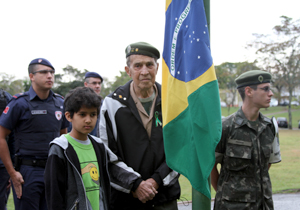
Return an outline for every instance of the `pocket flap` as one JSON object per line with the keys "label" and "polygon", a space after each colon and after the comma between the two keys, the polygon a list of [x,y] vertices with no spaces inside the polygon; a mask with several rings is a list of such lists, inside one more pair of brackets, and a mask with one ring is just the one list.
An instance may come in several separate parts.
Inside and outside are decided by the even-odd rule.
{"label": "pocket flap", "polygon": [[230,157],[236,158],[247,159],[251,159],[251,154],[252,142],[239,140],[233,139],[229,139],[228,142],[226,151],[226,155]]}

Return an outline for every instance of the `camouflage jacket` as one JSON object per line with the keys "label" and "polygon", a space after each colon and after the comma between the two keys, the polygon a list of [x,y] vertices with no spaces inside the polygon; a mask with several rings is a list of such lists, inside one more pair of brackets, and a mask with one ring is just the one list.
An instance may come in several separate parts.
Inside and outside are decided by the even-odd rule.
{"label": "camouflage jacket", "polygon": [[216,162],[221,163],[221,169],[218,181],[218,185],[214,208],[217,209],[228,209],[232,210],[236,209],[240,210],[245,209],[249,209],[253,210],[264,209],[269,210],[273,209],[272,191],[271,182],[268,171],[268,167],[269,163],[281,162],[278,135],[275,139],[276,131],[275,125],[270,119],[264,116],[260,113],[257,122],[249,122],[246,118],[241,108],[237,112],[223,119],[222,126],[222,136],[220,141],[216,148]]}

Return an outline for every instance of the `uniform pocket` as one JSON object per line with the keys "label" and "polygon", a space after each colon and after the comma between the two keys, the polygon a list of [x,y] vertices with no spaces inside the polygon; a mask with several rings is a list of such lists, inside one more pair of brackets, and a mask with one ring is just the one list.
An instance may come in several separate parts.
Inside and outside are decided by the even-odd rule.
{"label": "uniform pocket", "polygon": [[254,180],[254,178],[248,177],[241,177],[233,175],[231,175],[226,183],[223,185],[222,190],[222,200],[228,200],[226,201],[236,202],[251,203],[256,202],[256,188]]}
{"label": "uniform pocket", "polygon": [[226,155],[229,159],[226,165],[227,165],[227,169],[233,171],[239,171],[244,169],[248,167],[250,163],[251,157],[252,142],[240,140],[233,139],[229,139],[228,142],[226,150]]}

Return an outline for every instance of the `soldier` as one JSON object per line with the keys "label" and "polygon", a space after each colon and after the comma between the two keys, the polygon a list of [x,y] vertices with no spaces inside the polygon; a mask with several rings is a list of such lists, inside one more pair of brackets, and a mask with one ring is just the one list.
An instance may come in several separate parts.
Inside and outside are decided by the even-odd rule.
{"label": "soldier", "polygon": [[[54,83],[54,76],[55,70],[49,61],[43,58],[38,58],[31,61],[28,67],[28,71],[31,82],[31,86],[28,92],[15,95],[9,103],[0,118],[0,155],[3,162],[12,181],[14,189],[14,195],[15,209],[36,210],[47,209],[45,197],[44,176],[44,172],[47,159],[50,141],[62,134],[67,132],[68,122],[65,118],[63,110],[63,97],[53,93],[51,89]],[[15,168],[13,167],[5,138],[14,130],[15,138],[15,145],[16,155]]]}
{"label": "soldier", "polygon": [[[267,72],[259,70],[253,70],[241,74],[235,81],[239,92],[243,101],[242,107],[235,113],[223,119],[222,126],[222,136],[220,141],[215,150],[216,158],[216,163],[211,174],[211,181],[216,193],[214,209],[267,209],[269,210],[274,209],[273,204],[271,182],[268,171],[272,163],[276,163],[281,161],[276,121],[270,119],[264,116],[259,112],[260,108],[268,108],[273,94],[270,88],[271,75]],[[216,167],[219,162],[221,165],[220,175]]]}

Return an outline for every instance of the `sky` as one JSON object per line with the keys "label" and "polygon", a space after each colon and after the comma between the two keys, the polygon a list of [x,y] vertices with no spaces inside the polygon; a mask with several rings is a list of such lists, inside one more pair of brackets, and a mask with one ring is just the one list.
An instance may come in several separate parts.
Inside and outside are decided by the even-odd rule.
{"label": "sky", "polygon": [[[158,48],[162,54],[163,50],[165,19],[165,0],[88,0],[84,1],[80,0],[25,0],[6,1],[0,0],[0,72],[15,76],[15,79],[23,79],[28,76],[27,68],[31,60],[40,57],[48,59],[59,73],[63,73],[62,68],[70,65],[80,70],[86,69],[90,71],[94,71],[111,81],[118,75],[120,71],[124,71],[125,61],[125,48],[131,43],[142,41],[148,42]],[[255,58],[254,51],[244,49],[247,44],[254,40],[253,33],[264,34],[271,34],[274,26],[280,24],[280,16],[285,15],[295,20],[300,19],[299,4],[294,0],[210,0],[210,34],[212,55],[214,64],[219,65],[224,62],[240,62],[247,61],[252,62]],[[161,64],[157,76],[157,81],[161,82]],[[157,62],[162,63],[161,58]]]}

